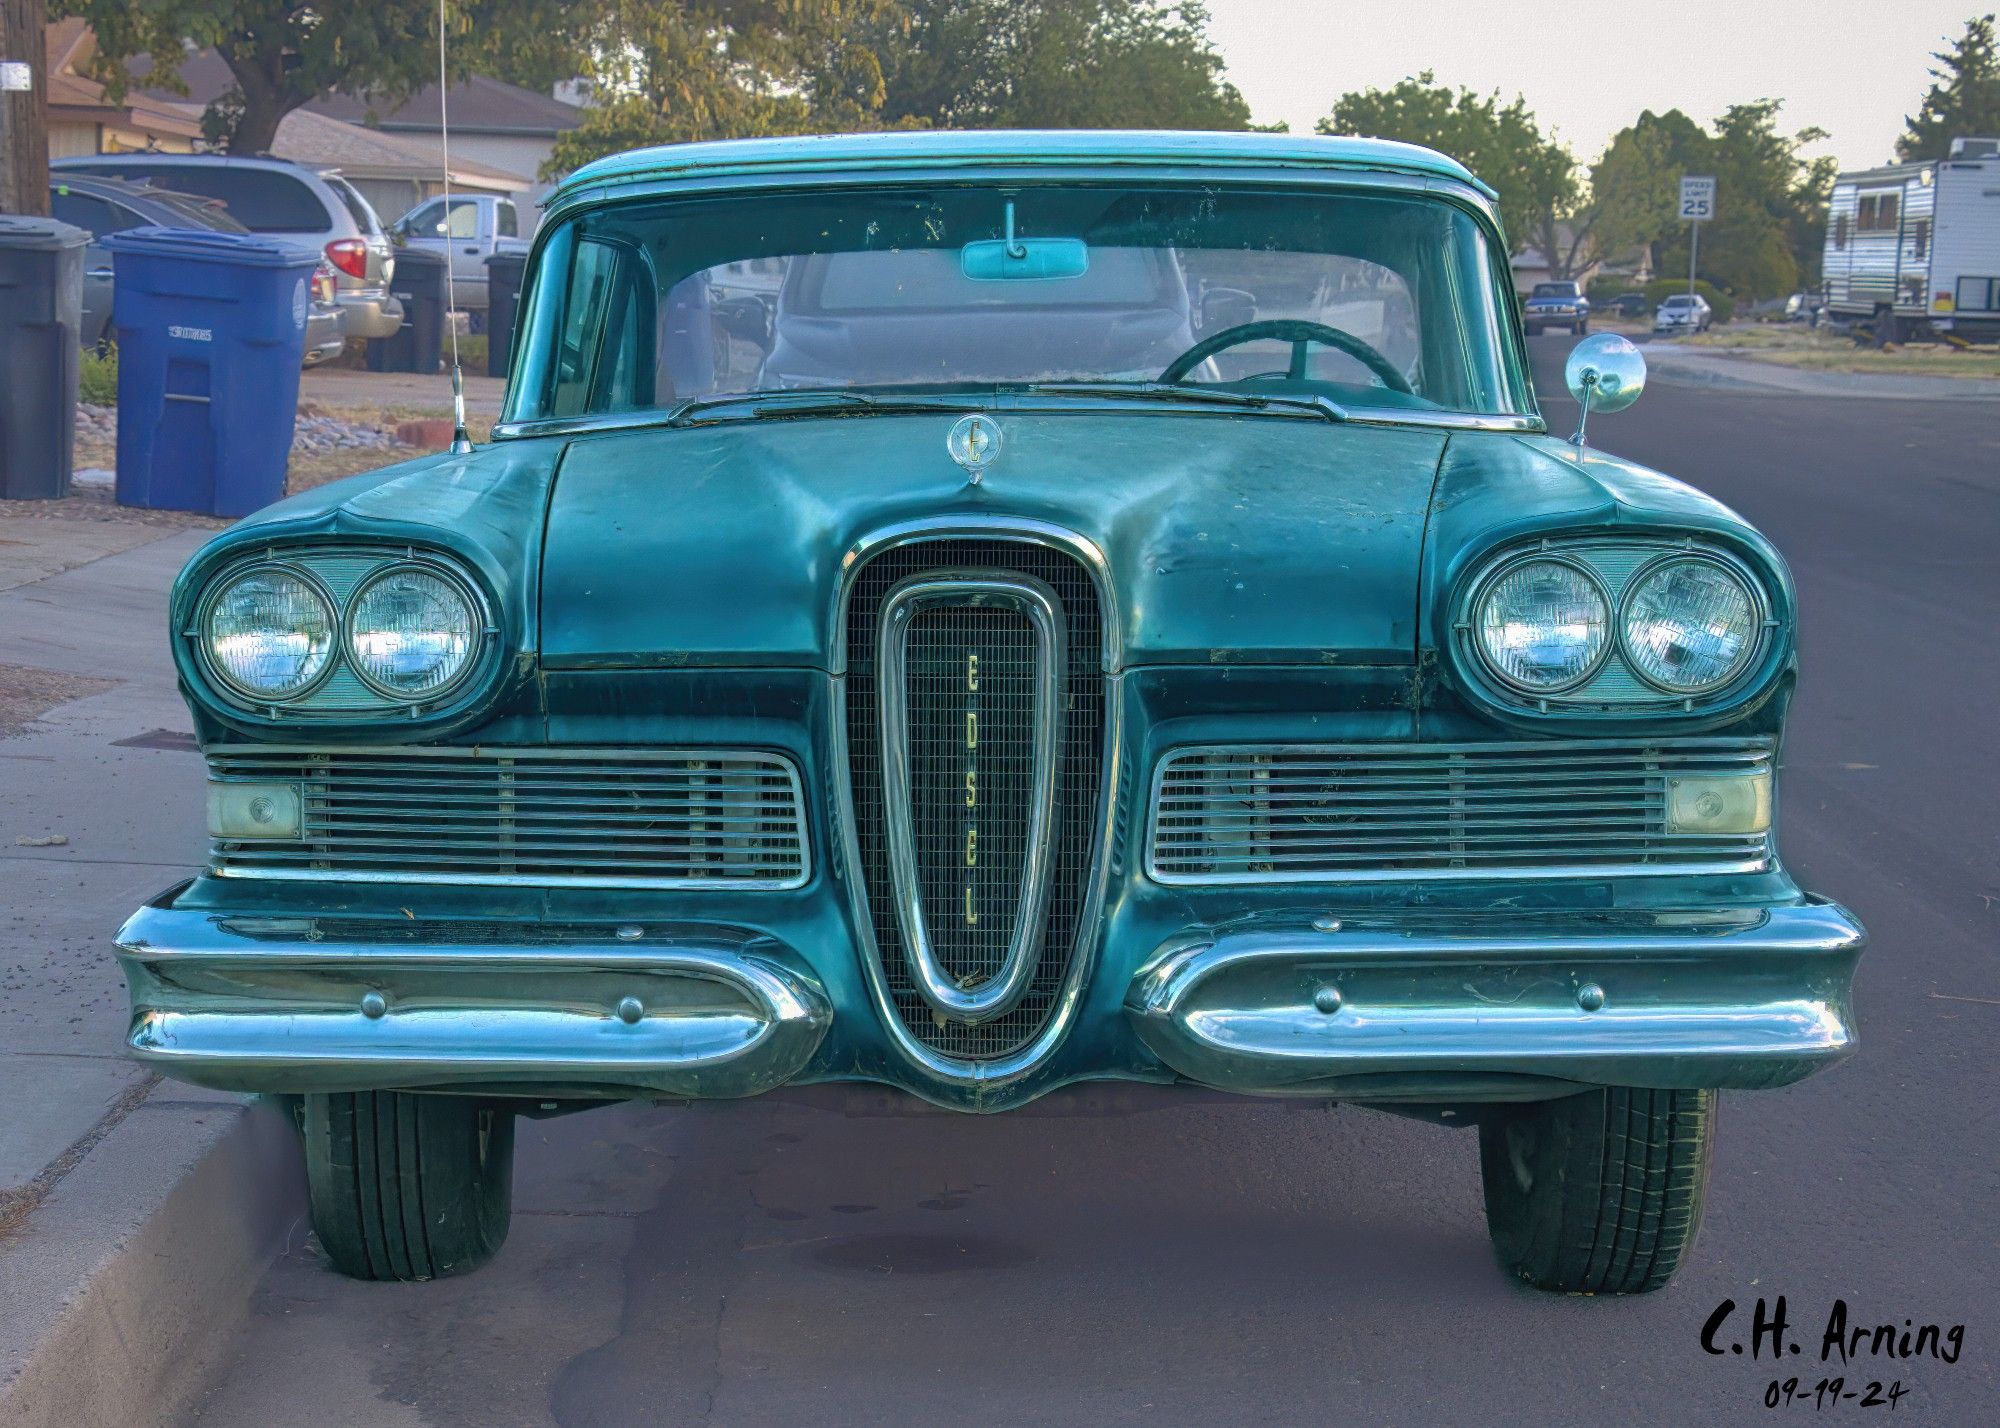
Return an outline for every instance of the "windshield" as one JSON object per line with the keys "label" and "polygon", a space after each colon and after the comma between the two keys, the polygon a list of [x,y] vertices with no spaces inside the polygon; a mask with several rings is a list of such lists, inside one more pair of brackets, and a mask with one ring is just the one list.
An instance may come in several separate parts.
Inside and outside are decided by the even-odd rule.
{"label": "windshield", "polygon": [[1574,298],[1578,292],[1577,285],[1570,283],[1541,283],[1534,286],[1531,296],[1537,298]]}
{"label": "windshield", "polygon": [[940,390],[1168,382],[1270,396],[1326,398],[1346,408],[1513,414],[1531,410],[1503,343],[1490,254],[1479,222],[1450,203],[1419,195],[1065,184],[1060,186],[892,188],[635,202],[592,209],[560,225],[542,252],[508,415],[518,421],[672,408],[691,401],[805,389]]}

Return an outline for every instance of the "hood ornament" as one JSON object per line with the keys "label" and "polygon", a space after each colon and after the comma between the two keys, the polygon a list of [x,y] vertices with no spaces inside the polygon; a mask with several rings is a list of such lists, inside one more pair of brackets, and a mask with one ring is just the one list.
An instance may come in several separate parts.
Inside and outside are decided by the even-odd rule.
{"label": "hood ornament", "polygon": [[998,456],[1002,442],[1001,433],[996,422],[980,412],[962,417],[952,428],[947,438],[947,450],[952,459],[966,471],[969,484],[980,485],[984,471]]}

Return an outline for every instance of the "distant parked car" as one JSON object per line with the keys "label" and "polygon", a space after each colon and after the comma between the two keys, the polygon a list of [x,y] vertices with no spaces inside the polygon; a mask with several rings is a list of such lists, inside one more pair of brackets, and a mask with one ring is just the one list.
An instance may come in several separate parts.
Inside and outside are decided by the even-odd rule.
{"label": "distant parked car", "polygon": [[1644,292],[1628,292],[1613,297],[1606,305],[1608,311],[1614,315],[1625,318],[1645,317],[1649,304]]}
{"label": "distant parked car", "polygon": [[388,289],[393,270],[393,251],[376,215],[360,192],[330,169],[316,170],[281,160],[213,155],[117,154],[60,159],[50,166],[58,182],[82,174],[109,175],[218,201],[239,225],[288,247],[323,258],[336,272],[337,303],[345,315],[347,335],[365,338],[389,337],[402,326],[403,307]]}
{"label": "distant parked car", "polygon": [[1550,281],[1535,285],[1524,306],[1524,320],[1528,336],[1538,335],[1545,326],[1566,327],[1574,334],[1582,335],[1588,332],[1591,305],[1580,284],[1574,281]]}
{"label": "distant parked car", "polygon": [[[100,241],[114,233],[148,225],[240,233],[246,231],[217,201],[111,177],[63,172],[53,175],[50,187],[52,217],[91,233],[91,243],[86,247],[81,332],[84,347],[95,347],[111,339],[114,277],[112,260]],[[313,303],[309,310],[304,365],[311,366],[339,354],[345,346],[345,316],[334,300],[333,268],[323,261],[313,283]]]}
{"label": "distant parked car", "polygon": [[1791,295],[1785,300],[1782,315],[1784,321],[1809,323],[1816,326],[1825,303],[1823,297],[1817,293],[1799,292]]}
{"label": "distant parked car", "polygon": [[1698,294],[1675,294],[1666,299],[1655,312],[1653,329],[1656,334],[1687,332],[1706,332],[1711,325],[1712,315],[1710,305]]}
{"label": "distant parked car", "polygon": [[437,197],[418,205],[391,224],[388,232],[396,244],[433,253],[449,262],[453,302],[460,311],[484,312],[489,305],[486,259],[499,252],[527,253],[530,242],[522,236],[520,212],[514,200],[490,195],[454,195],[447,214],[445,198]]}

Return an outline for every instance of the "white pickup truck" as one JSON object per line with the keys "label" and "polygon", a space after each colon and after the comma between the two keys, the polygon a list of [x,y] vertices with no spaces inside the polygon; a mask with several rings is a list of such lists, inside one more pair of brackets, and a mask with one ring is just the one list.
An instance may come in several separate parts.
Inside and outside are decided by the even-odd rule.
{"label": "white pickup truck", "polygon": [[489,304],[486,259],[498,252],[527,253],[534,222],[531,210],[525,221],[514,199],[487,195],[453,195],[448,215],[444,197],[435,197],[417,205],[389,226],[392,239],[402,248],[427,250],[449,260],[456,307],[467,312],[484,312]]}

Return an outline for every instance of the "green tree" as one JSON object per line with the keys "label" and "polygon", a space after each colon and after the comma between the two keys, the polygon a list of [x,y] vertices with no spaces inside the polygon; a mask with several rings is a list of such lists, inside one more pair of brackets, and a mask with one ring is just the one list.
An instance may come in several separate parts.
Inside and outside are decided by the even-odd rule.
{"label": "green tree", "polygon": [[[268,152],[285,115],[333,90],[396,101],[437,80],[438,0],[369,0],[365,3],[316,5],[280,0],[51,0],[50,15],[82,17],[98,38],[92,73],[118,101],[133,84],[127,62],[142,58],[148,62],[146,84],[184,93],[179,70],[190,50],[213,47],[230,69],[234,85],[207,107],[202,120],[206,135],[235,154]],[[535,0],[452,0],[447,12],[453,77],[463,76],[494,51],[542,43],[550,26]]]}
{"label": "green tree", "polygon": [[1207,8],[1197,3],[1161,4],[1151,0],[901,0],[896,25],[873,46],[882,59],[886,89],[884,122],[953,127],[1179,128],[1240,130],[1249,126],[1248,106],[1223,76],[1223,63],[1206,36]]}
{"label": "green tree", "polygon": [[1932,54],[1938,65],[1930,71],[1933,81],[1917,113],[1906,118],[1906,132],[1897,142],[1897,157],[1907,162],[1948,158],[1951,139],[1964,135],[2000,135],[2000,53],[1996,53],[1995,15],[1991,13],[1967,21],[1964,34],[1946,50]]}
{"label": "green tree", "polygon": [[550,167],[564,170],[593,157],[644,144],[763,135],[907,127],[1136,127],[1245,128],[1249,113],[1206,38],[1207,15],[1201,4],[1161,4],[1151,0],[721,0],[675,4],[652,0],[599,0],[604,16],[581,50],[581,66],[597,92],[597,103],[583,125],[559,143]]}
{"label": "green tree", "polygon": [[1685,273],[1689,254],[1689,228],[1678,218],[1678,185],[1683,174],[1711,174],[1718,180],[1717,217],[1703,226],[1699,254],[1701,275],[1740,298],[1774,297],[1816,281],[1826,212],[1835,164],[1830,157],[1807,161],[1801,150],[1826,136],[1815,128],[1788,135],[1778,130],[1779,101],[1762,100],[1732,106],[1706,130],[1679,110],[1646,114],[1616,135],[1591,173],[1591,207],[1602,252],[1610,256],[1637,246],[1648,247],[1656,273]]}
{"label": "green tree", "polygon": [[600,0],[571,10],[590,12],[574,37],[576,69],[591,85],[594,101],[582,125],[560,139],[548,167],[560,173],[604,154],[650,144],[880,126],[884,92],[881,64],[865,38],[893,34],[897,15],[893,0]]}
{"label": "green tree", "polygon": [[1344,93],[1316,127],[1320,134],[1369,136],[1423,144],[1457,159],[1497,190],[1502,222],[1512,244],[1535,243],[1564,275],[1587,262],[1588,234],[1574,231],[1568,242],[1558,242],[1558,225],[1579,216],[1580,188],[1575,160],[1566,148],[1544,135],[1521,97],[1503,105],[1497,93],[1483,96],[1463,87],[1453,92],[1428,70],[1388,88]]}

